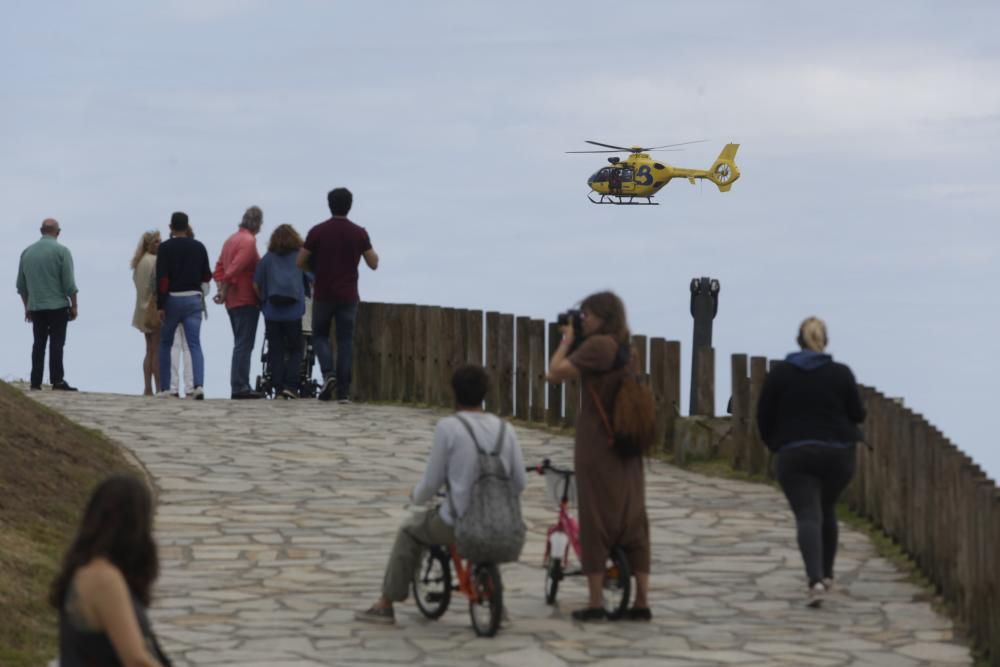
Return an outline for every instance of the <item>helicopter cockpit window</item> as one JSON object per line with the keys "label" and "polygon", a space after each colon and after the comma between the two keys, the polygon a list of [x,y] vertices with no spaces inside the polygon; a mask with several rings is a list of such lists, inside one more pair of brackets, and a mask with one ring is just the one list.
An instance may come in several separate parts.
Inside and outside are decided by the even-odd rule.
{"label": "helicopter cockpit window", "polygon": [[592,177],[591,176],[591,181],[596,182],[604,182],[608,181],[610,169],[606,167],[594,173]]}
{"label": "helicopter cockpit window", "polygon": [[626,168],[621,170],[621,181],[633,181],[633,170],[630,168]]}

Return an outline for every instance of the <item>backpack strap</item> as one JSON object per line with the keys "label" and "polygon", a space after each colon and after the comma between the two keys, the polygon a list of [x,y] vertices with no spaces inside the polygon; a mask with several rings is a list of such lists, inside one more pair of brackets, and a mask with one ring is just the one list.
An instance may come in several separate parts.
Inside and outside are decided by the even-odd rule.
{"label": "backpack strap", "polygon": [[607,433],[610,445],[614,443],[614,432],[607,414],[597,393],[592,383],[588,383],[587,385],[593,401],[603,423],[605,430]]}
{"label": "backpack strap", "polygon": [[498,435],[493,454],[499,458],[503,451],[505,444],[505,434],[507,422],[501,418],[501,424]]}
{"label": "backpack strap", "polygon": [[472,428],[468,421],[456,412],[455,416],[462,424],[465,428],[473,442],[478,452],[483,455],[489,454],[480,446]]}

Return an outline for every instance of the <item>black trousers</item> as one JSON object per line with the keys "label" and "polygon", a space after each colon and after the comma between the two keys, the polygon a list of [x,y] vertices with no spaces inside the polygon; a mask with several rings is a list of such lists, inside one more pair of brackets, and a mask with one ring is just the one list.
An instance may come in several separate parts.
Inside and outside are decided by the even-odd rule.
{"label": "black trousers", "polygon": [[849,483],[855,471],[855,449],[813,445],[781,450],[778,455],[776,465],[777,478],[796,518],[798,543],[810,586],[824,578],[833,578],[838,536],[836,505],[840,496]]}
{"label": "black trousers", "polygon": [[49,377],[51,385],[64,381],[63,353],[69,316],[69,307],[60,309],[31,311],[34,341],[32,351],[32,364],[30,380],[31,386],[38,387],[42,384],[44,364],[47,344],[49,348]]}
{"label": "black trousers", "polygon": [[268,361],[272,384],[277,394],[286,389],[297,394],[300,386],[304,341],[302,332],[301,317],[291,321],[285,321],[265,320],[265,333],[268,343]]}

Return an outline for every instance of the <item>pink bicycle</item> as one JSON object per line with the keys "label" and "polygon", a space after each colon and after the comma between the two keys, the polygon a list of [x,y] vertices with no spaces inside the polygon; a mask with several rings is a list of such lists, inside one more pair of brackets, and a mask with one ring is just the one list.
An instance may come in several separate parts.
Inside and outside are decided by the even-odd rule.
{"label": "pink bicycle", "polygon": [[[569,512],[570,483],[574,474],[573,470],[560,468],[552,465],[549,459],[545,459],[539,466],[525,468],[529,472],[536,472],[540,475],[551,473],[560,477],[560,492],[558,521],[548,528],[543,564],[545,568],[545,600],[548,605],[555,604],[560,584],[566,576],[581,576],[580,559],[579,526],[576,520]],[[618,619],[625,613],[629,605],[631,590],[631,573],[624,551],[616,544],[609,555],[605,566],[604,585],[604,607],[609,619]],[[572,570],[569,566],[570,548],[577,564]]]}

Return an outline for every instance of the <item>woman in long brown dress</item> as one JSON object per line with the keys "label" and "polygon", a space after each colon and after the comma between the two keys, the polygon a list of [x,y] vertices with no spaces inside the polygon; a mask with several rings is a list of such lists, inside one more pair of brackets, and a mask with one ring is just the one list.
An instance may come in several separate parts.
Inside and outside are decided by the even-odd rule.
{"label": "woman in long brown dress", "polygon": [[575,431],[574,464],[577,483],[582,569],[587,578],[589,594],[589,607],[572,612],[573,619],[581,621],[605,620],[607,616],[603,606],[603,586],[606,560],[614,546],[620,546],[625,552],[636,581],[635,605],[622,617],[628,620],[650,620],[648,589],[650,566],[649,526],[645,503],[643,457],[622,458],[615,451],[594,400],[594,394],[602,402],[605,414],[611,414],[615,396],[627,367],[630,353],[630,336],[623,303],[618,296],[610,292],[599,292],[589,296],[581,303],[582,343],[574,345],[576,334],[571,323],[562,327],[562,340],[550,362],[549,381],[560,382],[579,377],[582,385],[582,404],[577,418]]}

